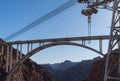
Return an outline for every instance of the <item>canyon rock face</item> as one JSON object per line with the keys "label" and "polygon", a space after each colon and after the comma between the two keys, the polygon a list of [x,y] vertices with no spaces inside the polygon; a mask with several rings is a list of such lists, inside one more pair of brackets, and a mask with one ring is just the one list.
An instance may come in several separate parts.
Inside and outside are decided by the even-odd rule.
{"label": "canyon rock face", "polygon": [[[0,81],[56,81],[56,79],[51,75],[50,74],[42,65],[39,65],[31,60],[32,59],[28,59],[22,64],[20,66],[13,74],[11,77],[11,80],[6,77],[8,77],[8,73],[6,73],[6,63],[7,65],[6,61],[7,49],[9,49],[8,60],[8,64],[10,64],[11,59],[10,54],[12,52],[12,65],[13,68],[16,62],[16,60],[17,50],[13,48],[12,47],[12,51],[11,51],[10,52],[11,47],[7,48],[7,45],[4,46],[3,55],[2,52],[2,46],[0,46]],[[6,42],[2,41],[0,43],[4,43]],[[9,70],[11,66],[10,65],[8,66],[9,68]],[[18,50],[19,54],[21,54],[20,51],[19,52]],[[23,53],[22,56],[24,56]],[[19,57],[21,56],[17,56]],[[19,59],[21,58],[17,58]]]}
{"label": "canyon rock face", "polygon": [[[12,78],[12,81],[56,81],[53,76],[51,76],[47,70],[42,66],[37,64],[31,60],[30,59],[28,60],[22,64],[19,68],[13,75],[11,78]],[[10,80],[6,80],[4,81],[8,81]]]}
{"label": "canyon rock face", "polygon": [[94,62],[91,70],[88,77],[84,80],[82,81],[103,81],[104,71],[104,67],[105,59],[101,59],[101,60]]}
{"label": "canyon rock face", "polygon": [[[105,57],[99,60],[94,62],[91,70],[88,77],[84,80],[82,81],[103,81],[104,75],[105,66],[106,58],[106,54]],[[113,69],[109,75],[112,76],[116,77],[117,75],[118,77],[118,64],[117,66],[115,65],[117,62],[117,65],[119,60],[120,54],[120,50],[117,49],[113,51],[112,52],[109,57],[109,69]],[[114,69],[111,67],[116,66]],[[112,80],[113,81],[118,81],[116,80]],[[111,80],[107,80],[107,81],[111,81]]]}

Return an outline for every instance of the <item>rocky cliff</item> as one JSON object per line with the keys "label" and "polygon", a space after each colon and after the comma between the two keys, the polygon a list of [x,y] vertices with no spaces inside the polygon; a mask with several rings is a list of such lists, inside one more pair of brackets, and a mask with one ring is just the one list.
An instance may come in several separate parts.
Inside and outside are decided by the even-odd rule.
{"label": "rocky cliff", "polygon": [[[11,81],[56,81],[53,76],[51,76],[47,70],[41,65],[39,65],[31,60],[32,59],[29,59],[25,61],[17,70],[18,71],[15,71],[11,78],[12,78]],[[6,79],[6,78],[8,75],[8,73],[6,73],[6,57],[7,51],[6,53],[7,46],[4,46],[4,51],[3,53],[4,55],[1,54],[2,50],[1,52],[2,47],[0,45],[0,81],[10,81],[10,79]],[[13,48],[12,55],[13,61],[12,59],[12,64],[14,67],[16,60],[16,56],[17,50]],[[8,62],[10,62],[10,56],[8,56],[8,60],[9,58]],[[23,53],[22,56],[24,56]],[[11,49],[10,47],[9,49]],[[9,52],[10,54],[10,51]]]}
{"label": "rocky cliff", "polygon": [[[53,76],[51,76],[47,70],[42,66],[37,64],[31,60],[30,59],[28,60],[21,65],[18,70],[14,73],[12,77],[12,81],[56,81]],[[4,81],[8,81],[10,80],[6,80]]]}
{"label": "rocky cliff", "polygon": [[[106,59],[106,55],[105,57],[99,60],[94,62],[91,70],[88,77],[84,80],[82,81],[103,81],[104,73]],[[118,64],[118,60],[120,53],[119,55],[119,50],[115,49],[117,50],[112,51],[112,52],[109,57],[109,69],[110,69],[114,69],[110,67],[113,67],[117,62]],[[118,69],[118,66],[115,67],[117,68],[114,68],[115,69],[111,71],[110,75],[115,76],[117,76],[118,72],[117,73]],[[116,80],[112,80],[113,81],[118,81]],[[110,80],[108,80],[108,81],[112,81]]]}

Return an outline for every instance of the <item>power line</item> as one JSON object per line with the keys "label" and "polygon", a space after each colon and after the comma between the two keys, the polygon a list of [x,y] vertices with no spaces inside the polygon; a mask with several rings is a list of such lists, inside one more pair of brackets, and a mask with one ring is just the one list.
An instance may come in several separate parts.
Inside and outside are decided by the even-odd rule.
{"label": "power line", "polygon": [[4,40],[7,41],[13,38],[14,38],[19,35],[33,28],[43,22],[44,22],[49,19],[58,14],[66,9],[70,7],[76,3],[78,2],[75,0],[70,0],[60,6],[53,10],[41,17],[31,23],[27,25],[21,29],[6,37]]}

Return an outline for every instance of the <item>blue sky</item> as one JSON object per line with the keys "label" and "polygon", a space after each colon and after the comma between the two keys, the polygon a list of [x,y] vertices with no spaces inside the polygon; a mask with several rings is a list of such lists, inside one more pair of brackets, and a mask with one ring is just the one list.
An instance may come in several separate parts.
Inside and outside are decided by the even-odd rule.
{"label": "blue sky", "polygon": [[[41,17],[52,10],[56,9],[59,6],[65,3],[69,0],[0,0],[0,29],[1,27],[0,37],[3,39],[10,35],[16,31],[24,27],[35,20]],[[65,10],[55,16],[40,24],[24,33],[8,41],[22,40],[26,40],[45,39],[53,38],[70,37],[76,37],[87,36],[88,34],[88,30],[87,17],[86,17],[80,13],[83,7],[84,6],[76,2],[76,4]],[[93,52],[79,47],[69,46],[56,46],[44,50],[31,57],[34,60],[39,63],[51,63],[60,62],[66,60],[79,61],[87,59],[90,59],[95,57],[99,55]],[[111,19],[111,12],[107,10],[99,10],[98,14],[93,15],[92,18],[92,35],[104,35],[109,34]],[[90,46],[93,46],[95,49],[97,46],[97,42],[93,41],[95,42],[91,42]],[[107,45],[105,43],[104,47],[104,51],[108,50],[107,49]]]}

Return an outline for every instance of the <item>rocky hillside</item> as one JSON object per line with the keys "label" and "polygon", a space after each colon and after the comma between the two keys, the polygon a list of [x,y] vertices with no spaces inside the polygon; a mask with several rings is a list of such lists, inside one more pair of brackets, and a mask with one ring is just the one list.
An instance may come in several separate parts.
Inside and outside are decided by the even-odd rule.
{"label": "rocky hillside", "polygon": [[71,67],[75,66],[78,62],[73,62],[69,60],[65,60],[64,62],[52,64],[46,64],[43,66],[47,65],[45,66],[50,66],[52,68],[56,71],[64,71]]}
{"label": "rocky hillside", "polygon": [[82,81],[103,81],[104,67],[105,59],[102,59],[94,62],[91,70],[88,77],[84,80]]}
{"label": "rocky hillside", "polygon": [[[16,69],[18,70],[13,74],[12,79],[11,81],[56,81],[53,76],[51,76],[49,72],[42,66],[37,64],[31,60],[29,59],[25,61],[19,68],[20,69]],[[0,81],[10,81],[10,79],[6,79],[7,75],[9,75],[5,72],[6,60],[6,46],[3,48],[5,49],[4,52],[4,56],[0,55]],[[13,52],[13,58],[12,56],[13,59],[12,64],[14,65],[16,61],[16,53],[17,53],[16,49],[13,48],[12,54]],[[1,58],[2,56],[2,60]],[[1,46],[0,48],[1,49]],[[1,50],[0,51],[1,53]]]}
{"label": "rocky hillside", "polygon": [[[91,70],[88,77],[84,80],[82,81],[103,81],[104,73],[105,66],[106,56],[100,60],[94,62]],[[112,52],[109,57],[110,57],[109,60],[110,61],[109,66],[110,68],[112,66],[113,68],[113,64],[114,64],[119,61],[118,60],[119,55],[118,57],[119,53],[119,50],[116,50],[112,51]],[[115,70],[112,70],[110,75],[115,76],[117,76],[118,72],[117,73],[118,67],[117,67],[115,68],[113,69]],[[119,81],[117,80],[111,80],[114,81]],[[112,81],[110,80],[109,80],[107,81]]]}
{"label": "rocky hillside", "polygon": [[[86,60],[79,62],[74,62],[68,61],[68,60],[61,63],[55,63],[55,66],[53,63],[52,65],[48,64],[48,65],[49,66],[45,65],[46,69],[47,67],[48,69],[53,76],[59,81],[81,81],[85,79],[88,75],[91,69],[93,62],[102,58],[98,57],[96,58],[95,58],[91,60]],[[71,65],[73,66],[70,66]]]}
{"label": "rocky hillside", "polygon": [[47,70],[42,66],[37,64],[36,63],[29,59],[30,60],[28,60],[21,65],[17,71],[13,74],[12,81],[56,81],[53,76],[51,76]]}

